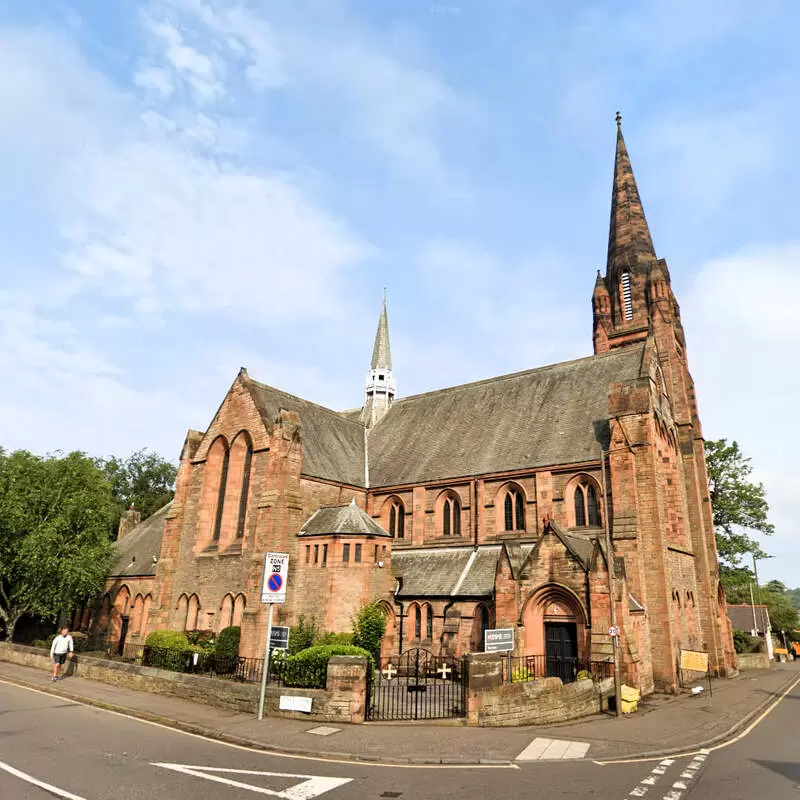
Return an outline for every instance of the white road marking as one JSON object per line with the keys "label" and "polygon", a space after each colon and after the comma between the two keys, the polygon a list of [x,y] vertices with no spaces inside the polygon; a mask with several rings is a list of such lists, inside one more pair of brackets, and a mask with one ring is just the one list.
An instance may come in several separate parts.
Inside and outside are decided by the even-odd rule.
{"label": "white road marking", "polygon": [[37,779],[0,761],[0,769],[1,769],[27,782],[45,790],[65,800],[84,800],[86,799],[74,794]]}
{"label": "white road marking", "polygon": [[[673,782],[670,789],[662,796],[662,800],[681,800],[684,793],[688,791],[697,780],[706,754],[702,758],[698,757],[685,767],[675,767],[680,771],[680,779]],[[643,778],[628,794],[628,798],[640,798],[645,796],[659,781],[676,762],[675,758],[663,759],[651,770],[650,774]]]}
{"label": "white road marking", "polygon": [[[800,676],[790,684],[772,704],[757,717],[748,727],[732,738],[711,747],[697,750],[688,749],[684,752],[674,754],[675,758],[701,755],[706,757],[712,752],[729,747],[749,735],[768,715],[772,713],[788,694],[794,690],[800,683]],[[661,757],[650,756],[648,757],[638,757],[623,759],[595,760],[594,764],[605,765],[631,763],[645,763],[657,760]]]}
{"label": "white road marking", "polygon": [[656,785],[660,778],[667,770],[671,766],[675,763],[675,759],[662,759],[658,765],[652,769],[651,773],[640,781],[628,794],[629,797],[642,797],[648,792],[650,788]]}
{"label": "white road marking", "polygon": [[152,726],[173,733],[229,748],[263,756],[326,763],[355,765],[362,767],[376,767],[382,769],[427,770],[482,770],[521,769],[518,765],[513,763],[493,764],[401,764],[360,761],[353,758],[340,758],[329,756],[313,756],[238,744],[188,731],[181,728],[154,721],[137,715],[133,709],[126,711],[115,711],[94,703],[88,698],[81,698],[74,696],[67,698],[4,678],[0,678],[0,684],[30,692],[41,694],[51,699],[58,698],[71,700],[74,704],[143,724]]}
{"label": "white road marking", "polygon": [[537,737],[516,757],[515,761],[554,760],[567,760],[584,758],[590,747],[589,743],[552,739]]}
{"label": "white road marking", "polygon": [[[351,782],[352,778],[340,778],[281,773],[265,771],[235,769],[165,763],[153,763],[152,766],[160,767],[231,786],[248,790],[257,793],[280,798],[284,800],[310,800],[336,788]],[[277,791],[230,779],[211,773],[219,773],[286,778],[297,778],[302,779],[300,783],[281,791]]]}

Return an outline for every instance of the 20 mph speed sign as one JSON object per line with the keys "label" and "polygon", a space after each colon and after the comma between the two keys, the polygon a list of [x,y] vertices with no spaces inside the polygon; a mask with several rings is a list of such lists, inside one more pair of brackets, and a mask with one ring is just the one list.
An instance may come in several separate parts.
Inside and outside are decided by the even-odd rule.
{"label": "20 mph speed sign", "polygon": [[261,603],[285,603],[288,572],[288,566],[289,554],[269,552],[265,554],[263,580],[262,578]]}

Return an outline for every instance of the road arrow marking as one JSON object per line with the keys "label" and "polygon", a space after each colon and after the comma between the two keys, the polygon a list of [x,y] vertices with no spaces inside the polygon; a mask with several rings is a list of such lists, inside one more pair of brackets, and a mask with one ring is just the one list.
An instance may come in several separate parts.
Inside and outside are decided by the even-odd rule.
{"label": "road arrow marking", "polygon": [[[352,781],[352,778],[341,778],[271,772],[167,763],[152,763],[152,765],[250,791],[287,800],[310,800]],[[283,778],[298,778],[302,781],[282,791],[272,790],[224,777],[215,773]]]}

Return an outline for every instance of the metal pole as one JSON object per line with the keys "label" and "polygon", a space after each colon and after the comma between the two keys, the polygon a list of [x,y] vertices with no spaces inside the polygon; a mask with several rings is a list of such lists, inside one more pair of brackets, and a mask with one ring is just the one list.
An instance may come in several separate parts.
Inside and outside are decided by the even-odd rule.
{"label": "metal pole", "polygon": [[754,630],[754,635],[757,636],[758,634],[758,624],[756,618],[755,606],[755,602],[753,596],[753,591],[752,582],[749,582],[749,588],[751,600],[751,606],[753,618]]}
{"label": "metal pole", "polygon": [[274,603],[269,603],[268,617],[266,637],[264,661],[263,665],[261,686],[258,715],[258,719],[262,721],[266,687],[268,678],[270,662],[270,645]]}
{"label": "metal pole", "polygon": [[[608,562],[607,566],[609,595],[610,617],[610,625],[616,629],[616,602],[614,553],[612,547],[609,523],[609,508],[606,472],[605,451],[601,451],[601,464],[604,506],[603,511],[605,540]],[[615,703],[615,716],[621,717],[621,696],[620,673],[617,644],[618,636],[611,637],[612,643]]]}
{"label": "metal pole", "polygon": [[757,569],[757,560],[755,554],[751,554],[753,561],[754,572],[756,591],[756,598],[759,608],[759,615],[761,618],[761,625],[766,634],[766,625],[764,621],[764,611],[762,605]]}

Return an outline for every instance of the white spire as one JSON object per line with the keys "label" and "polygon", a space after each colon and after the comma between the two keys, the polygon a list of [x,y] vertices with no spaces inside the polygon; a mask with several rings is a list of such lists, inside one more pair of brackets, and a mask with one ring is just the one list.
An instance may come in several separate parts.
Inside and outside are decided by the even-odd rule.
{"label": "white spire", "polygon": [[365,399],[362,414],[362,420],[367,428],[371,428],[387,412],[393,401],[396,393],[396,386],[392,370],[386,302],[386,295],[384,290],[383,302],[374,344],[370,368],[365,384]]}

